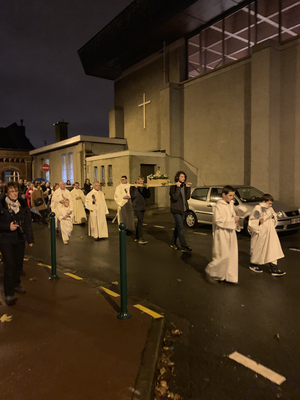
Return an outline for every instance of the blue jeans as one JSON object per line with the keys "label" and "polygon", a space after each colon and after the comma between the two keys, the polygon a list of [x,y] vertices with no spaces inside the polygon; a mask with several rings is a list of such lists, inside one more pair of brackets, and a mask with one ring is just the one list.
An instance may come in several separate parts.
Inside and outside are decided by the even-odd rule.
{"label": "blue jeans", "polygon": [[184,214],[175,214],[174,212],[173,216],[175,221],[175,228],[173,232],[172,243],[172,244],[176,244],[177,240],[178,237],[181,247],[185,247],[186,245],[186,243],[183,232],[183,228]]}

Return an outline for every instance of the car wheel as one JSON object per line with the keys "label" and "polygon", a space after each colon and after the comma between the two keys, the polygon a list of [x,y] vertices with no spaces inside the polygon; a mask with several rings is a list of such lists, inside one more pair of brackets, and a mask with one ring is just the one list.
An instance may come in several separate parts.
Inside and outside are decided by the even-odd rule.
{"label": "car wheel", "polygon": [[186,220],[185,218],[186,223],[189,228],[195,228],[198,224],[197,218],[195,214],[195,213],[191,212],[193,211],[188,211],[186,215]]}

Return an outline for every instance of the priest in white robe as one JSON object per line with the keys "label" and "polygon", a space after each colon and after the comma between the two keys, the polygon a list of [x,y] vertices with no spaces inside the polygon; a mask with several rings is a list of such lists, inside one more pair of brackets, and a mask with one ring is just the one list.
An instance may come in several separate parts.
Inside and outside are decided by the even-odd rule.
{"label": "priest in white robe", "polygon": [[257,266],[260,265],[269,264],[272,276],[284,276],[286,273],[278,269],[277,264],[277,260],[283,258],[284,256],[276,230],[277,222],[277,216],[272,206],[273,201],[273,197],[267,193],[262,196],[263,201],[258,205],[256,205],[250,216],[248,226],[248,230],[251,235],[251,248],[250,252],[251,256],[250,265],[249,269],[260,274],[263,270]]}
{"label": "priest in white robe", "polygon": [[86,221],[86,213],[84,208],[85,200],[85,196],[83,192],[79,187],[79,183],[75,182],[74,188],[71,192],[70,191],[73,202],[74,212],[74,219],[73,223],[76,224],[84,224]]}
{"label": "priest in white robe", "polygon": [[73,201],[70,193],[66,188],[66,186],[64,182],[60,182],[59,184],[59,188],[58,189],[54,191],[51,201],[51,209],[56,215],[55,220],[56,228],[59,228],[58,220],[57,215],[60,209],[64,206],[64,202],[66,199],[69,200],[69,206],[72,211],[73,209]]}
{"label": "priest in white robe", "polygon": [[90,211],[88,228],[88,232],[89,236],[93,236],[96,241],[102,238],[108,238],[108,232],[106,216],[108,214],[108,210],[105,199],[104,195],[100,189],[100,182],[95,182],[93,186],[93,190],[88,193],[85,200],[85,204],[86,208]]}
{"label": "priest in white robe", "polygon": [[63,242],[64,244],[68,244],[73,228],[73,212],[70,208],[69,205],[69,201],[67,198],[64,202],[62,207],[58,209],[57,217],[60,222],[60,226],[62,237]]}
{"label": "priest in white robe", "polygon": [[122,175],[121,179],[121,183],[116,188],[115,192],[114,199],[118,206],[118,225],[122,222],[126,224],[126,231],[134,231],[135,229],[134,221],[134,217],[131,199],[130,194],[130,185],[127,181],[127,177]]}
{"label": "priest in white robe", "polygon": [[238,223],[239,217],[235,214],[233,197],[234,195],[234,189],[228,185],[223,188],[222,198],[215,205],[213,213],[213,247],[212,251],[213,255],[213,261],[206,267],[205,271],[210,282],[215,284],[218,280],[238,284],[238,248],[236,231],[240,231],[240,227]]}

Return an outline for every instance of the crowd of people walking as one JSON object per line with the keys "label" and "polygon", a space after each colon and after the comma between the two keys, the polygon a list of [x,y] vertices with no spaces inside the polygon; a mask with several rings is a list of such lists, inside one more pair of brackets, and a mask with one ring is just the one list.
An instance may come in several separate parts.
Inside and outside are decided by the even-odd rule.
{"label": "crowd of people walking", "polygon": [[[9,182],[4,186],[0,181],[0,247],[4,268],[4,290],[5,300],[8,305],[14,305],[17,299],[15,293],[25,293],[25,289],[20,285],[25,245],[26,240],[29,246],[33,246],[32,222],[47,224],[48,215],[51,211],[55,213],[55,222],[57,233],[61,233],[63,244],[69,244],[74,224],[85,224],[88,220],[88,234],[96,241],[109,238],[106,217],[108,210],[104,194],[100,189],[100,182],[94,182],[93,186],[87,178],[82,189],[77,181],[72,186],[71,181],[55,183],[52,188],[50,182],[26,182],[21,179],[17,182]],[[213,258],[205,270],[208,281],[212,283],[223,281],[238,285],[238,248],[236,232],[240,230],[239,219],[234,210],[233,201],[235,190],[230,186],[225,186],[222,190],[222,198],[217,202],[213,212]],[[249,267],[252,272],[259,273],[263,272],[261,265],[269,264],[272,275],[278,277],[286,274],[277,267],[277,260],[284,257],[276,230],[277,218],[272,206],[274,199],[269,193],[262,196],[261,203],[255,207],[249,219],[249,232],[251,236],[251,258]],[[134,240],[142,245],[149,243],[143,237],[143,223],[146,207],[146,201],[150,196],[150,190],[144,183],[144,177],[139,176],[136,183],[131,186],[123,175],[120,183],[116,188],[114,198],[118,208],[117,213],[118,223],[125,222],[127,234],[135,234]],[[175,225],[170,245],[172,249],[188,253],[192,252],[185,239],[183,228],[184,216],[188,208],[188,201],[191,195],[191,184],[187,182],[187,177],[184,171],[178,171],[175,176],[175,183],[170,188],[170,210],[173,216]],[[137,226],[134,222],[134,213],[137,219]]]}

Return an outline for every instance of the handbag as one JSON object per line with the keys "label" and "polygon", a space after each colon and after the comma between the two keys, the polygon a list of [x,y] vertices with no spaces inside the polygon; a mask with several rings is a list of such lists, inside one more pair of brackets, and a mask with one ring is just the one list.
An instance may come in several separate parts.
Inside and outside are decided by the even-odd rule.
{"label": "handbag", "polygon": [[38,198],[34,200],[34,205],[37,207],[42,205],[44,201],[43,200],[42,198]]}

